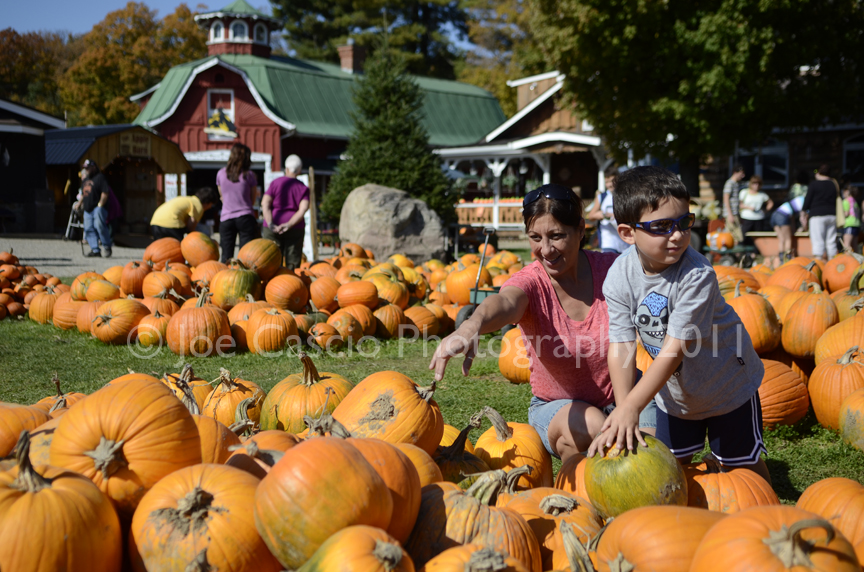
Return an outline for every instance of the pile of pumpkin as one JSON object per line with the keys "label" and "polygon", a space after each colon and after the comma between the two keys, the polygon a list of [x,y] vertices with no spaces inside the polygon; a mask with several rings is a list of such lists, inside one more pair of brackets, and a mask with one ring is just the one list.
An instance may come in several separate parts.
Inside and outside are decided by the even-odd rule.
{"label": "pile of pumpkin", "polygon": [[[204,234],[193,231],[181,241],[168,237],[150,243],[141,260],[110,268],[103,273],[86,272],[76,277],[69,289],[53,277],[28,291],[30,318],[40,323],[52,323],[60,329],[76,329],[109,344],[167,345],[175,354],[202,356],[238,350],[270,354],[301,343],[337,351],[345,344],[357,344],[365,335],[383,339],[443,335],[452,331],[459,313],[469,302],[478,272],[482,289],[498,285],[523,266],[518,256],[506,251],[494,254],[481,270],[479,256],[469,253],[450,266],[434,258],[417,267],[405,255],[395,254],[383,263],[376,263],[372,254],[356,244],[345,244],[337,257],[312,263],[304,262],[298,270],[281,267],[282,256],[275,242],[260,238],[247,243],[227,265],[219,262],[218,246]],[[39,275],[26,280],[37,283]]]}
{"label": "pile of pumpkin", "polygon": [[[190,366],[160,379],[143,374],[127,373],[90,395],[61,392],[32,406],[0,404],[0,566],[3,570],[140,571],[273,570],[375,572],[449,572],[579,570],[764,570],[772,559],[820,570],[860,572],[859,559],[864,559],[864,530],[858,525],[864,504],[864,486],[846,479],[827,479],[810,486],[796,507],[782,506],[768,483],[746,468],[722,474],[706,464],[681,467],[666,447],[646,435],[648,445],[634,454],[613,449],[604,456],[568,458],[554,481],[551,459],[531,425],[509,422],[488,406],[470,418],[462,431],[445,425],[432,387],[424,388],[394,370],[375,373],[356,384],[333,373],[318,372],[309,356],[302,355],[303,370],[287,377],[266,394],[254,381],[235,378],[224,369],[212,384],[195,376]],[[469,436],[485,416],[493,425],[472,444]]]}
{"label": "pile of pumpkin", "polygon": [[19,259],[11,251],[7,252],[3,251],[0,255],[0,319],[23,317],[27,312],[34,298],[41,293],[48,291],[61,293],[69,291],[69,287],[61,283],[61,279],[48,274],[39,272],[35,267],[22,265]]}

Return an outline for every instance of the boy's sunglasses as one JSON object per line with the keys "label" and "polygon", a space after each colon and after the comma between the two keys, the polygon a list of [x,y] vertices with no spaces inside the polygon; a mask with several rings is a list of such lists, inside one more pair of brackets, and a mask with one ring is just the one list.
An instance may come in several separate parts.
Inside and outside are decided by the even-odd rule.
{"label": "boy's sunglasses", "polygon": [[537,201],[542,195],[548,199],[559,200],[574,203],[574,193],[570,190],[558,188],[545,188],[541,187],[527,193],[523,199],[523,208]]}
{"label": "boy's sunglasses", "polygon": [[644,222],[628,223],[633,227],[641,229],[651,234],[658,235],[668,235],[674,232],[677,227],[682,233],[691,229],[695,222],[695,213],[688,213],[676,219],[660,219]]}

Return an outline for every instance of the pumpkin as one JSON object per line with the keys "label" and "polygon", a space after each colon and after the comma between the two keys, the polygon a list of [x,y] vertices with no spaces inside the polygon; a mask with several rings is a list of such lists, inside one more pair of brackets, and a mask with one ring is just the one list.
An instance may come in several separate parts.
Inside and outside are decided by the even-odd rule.
{"label": "pumpkin", "polygon": [[[356,448],[345,440],[333,437],[316,437],[288,449],[259,485],[255,495],[254,508],[256,527],[270,550],[284,567],[295,570],[312,557],[315,552],[329,537],[348,526],[362,524],[386,529],[390,522],[393,509],[392,497],[384,481]],[[308,494],[312,491],[326,491],[326,494]]]}
{"label": "pumpkin", "polygon": [[247,398],[252,398],[252,403],[247,407],[246,412],[249,418],[255,425],[259,423],[261,408],[266,396],[264,390],[254,382],[232,377],[227,369],[221,367],[219,382],[206,398],[201,410],[201,414],[212,417],[229,427],[235,420],[235,413],[239,404]]}
{"label": "pumpkin", "polygon": [[776,311],[781,324],[785,324],[788,312],[792,305],[806,295],[809,291],[815,291],[819,284],[807,282],[801,285],[799,289],[792,291],[790,291],[780,299],[775,308]]}
{"label": "pumpkin", "polygon": [[650,570],[654,572],[677,572],[690,569],[690,563],[700,543],[710,529],[725,518],[723,514],[680,506],[651,506],[634,509],[617,517],[606,527],[597,544],[596,557],[598,570]]}
{"label": "pumpkin", "polygon": [[295,313],[302,312],[309,300],[309,290],[300,278],[296,276],[288,274],[284,274],[272,278],[267,284],[265,291],[265,299],[275,307]]}
{"label": "pumpkin", "polygon": [[[70,293],[64,293],[59,296],[56,301],[54,306],[52,319],[54,326],[64,330],[70,330],[76,327],[78,313],[86,302],[82,301],[73,300]],[[0,307],[4,313],[6,308],[0,303]]]}
{"label": "pumpkin", "polygon": [[82,301],[86,300],[86,292],[91,282],[98,280],[104,280],[104,275],[92,271],[88,271],[78,275],[73,281],[70,287],[70,293],[73,300]]}
{"label": "pumpkin", "polygon": [[0,403],[0,458],[7,456],[13,451],[22,431],[31,431],[52,419],[45,408],[22,406],[11,404]]}
{"label": "pumpkin", "polygon": [[707,457],[703,463],[685,465],[684,470],[687,481],[688,506],[726,513],[735,513],[753,506],[772,505],[780,504],[779,499],[769,483],[754,471],[744,468],[735,468],[725,472],[714,459]]}
{"label": "pumpkin", "polygon": [[49,412],[54,409],[61,408],[69,408],[87,397],[85,393],[75,392],[65,393],[62,391],[60,381],[56,374],[51,378],[57,392],[56,394],[39,400],[36,404],[47,406]]}
{"label": "pumpkin", "polygon": [[814,412],[819,423],[826,427],[837,430],[839,426],[840,406],[849,395],[858,390],[864,388],[864,356],[857,346],[853,346],[838,359],[832,358],[821,362],[814,370],[809,380],[808,389]]}
{"label": "pumpkin", "polygon": [[364,336],[374,337],[376,328],[376,320],[372,311],[366,306],[359,304],[354,304],[343,308],[340,310],[351,314],[361,325]]}
{"label": "pumpkin", "polygon": [[181,307],[171,298],[169,293],[160,293],[155,296],[142,298],[141,301],[150,311],[152,313],[158,312],[164,316],[169,317],[174,315]]}
{"label": "pumpkin", "polygon": [[211,417],[200,415],[193,415],[193,419],[198,430],[201,446],[202,463],[209,464],[224,464],[231,455],[231,447],[237,446],[241,444],[240,438],[224,424]]}
{"label": "pumpkin", "polygon": [[839,426],[841,437],[845,442],[864,452],[864,389],[860,389],[851,393],[841,404],[839,420]]}
{"label": "pumpkin", "polygon": [[302,441],[294,434],[270,430],[272,431],[263,431],[252,436],[240,445],[231,448],[233,452],[225,464],[245,471],[261,479],[265,477],[276,463],[284,456],[284,452]]}
{"label": "pumpkin", "polygon": [[79,332],[90,335],[93,335],[91,330],[93,320],[95,319],[99,308],[104,302],[100,301],[94,302],[81,302],[81,305],[76,315],[76,326]]}
{"label": "pumpkin", "polygon": [[379,301],[377,288],[372,282],[361,280],[343,284],[338,287],[336,297],[339,307],[342,308],[355,304],[359,304],[373,310],[378,306]]}
{"label": "pumpkin", "polygon": [[842,289],[832,292],[831,297],[838,309],[839,318],[841,322],[858,314],[864,304],[864,294],[861,293],[860,286],[861,279],[864,274],[864,266],[857,270],[849,283],[848,289]]}
{"label": "pumpkin", "polygon": [[416,334],[412,337],[422,337],[422,339],[426,339],[437,334],[440,326],[437,319],[433,313],[427,309],[421,306],[412,306],[404,311],[406,322]]}
{"label": "pumpkin", "polygon": [[398,338],[401,334],[400,326],[407,323],[404,313],[400,307],[393,304],[385,304],[374,311],[375,322],[376,326],[375,335],[380,338],[387,339]]}
{"label": "pumpkin", "polygon": [[841,356],[851,347],[857,345],[864,348],[864,315],[840,322],[828,328],[818,340],[814,352],[814,360],[816,365],[829,358],[835,358]]}
{"label": "pumpkin", "polygon": [[[462,431],[451,425],[445,424],[442,438],[438,446],[442,448],[453,444],[460,435],[461,437]],[[464,444],[464,451],[474,454],[474,446],[467,434]]]}
{"label": "pumpkin", "polygon": [[773,429],[778,425],[793,425],[802,419],[808,411],[810,402],[807,387],[799,376],[787,365],[778,361],[762,359],[764,370],[762,382],[759,388],[759,396],[762,407],[762,415],[763,427],[767,429]]}
{"label": "pumpkin", "polygon": [[816,267],[816,263],[812,261],[805,267],[794,263],[789,263],[785,264],[776,270],[768,280],[767,285],[776,285],[783,286],[793,291],[798,290],[801,285],[806,282],[811,282],[821,284],[821,280],[819,275],[813,271]]}
{"label": "pumpkin", "polygon": [[122,558],[122,539],[119,519],[108,498],[86,477],[52,466],[34,467],[29,460],[30,448],[29,435],[23,431],[16,448],[17,466],[10,471],[0,472],[0,566],[4,570],[24,570],[38,572],[70,571],[119,572]]}
{"label": "pumpkin", "polygon": [[381,304],[387,303],[394,304],[404,310],[407,308],[410,297],[409,293],[405,285],[401,281],[397,273],[389,270],[379,271],[373,269],[364,275],[364,280],[368,280],[375,284],[378,291],[378,296],[381,300]]}
{"label": "pumpkin", "polygon": [[210,237],[201,232],[194,231],[187,234],[180,243],[181,254],[191,267],[197,267],[206,262],[219,260],[219,247]]}
{"label": "pumpkin", "polygon": [[864,486],[857,482],[846,478],[834,477],[820,480],[806,488],[796,504],[796,508],[816,514],[827,520],[848,539],[855,549],[859,561],[864,561],[864,522],[861,517],[864,506]]}
{"label": "pumpkin", "polygon": [[164,478],[144,495],[132,520],[130,533],[142,561],[148,570],[178,571],[193,570],[225,570],[277,572],[282,568],[270,553],[256,530],[252,506],[259,480],[246,472],[227,466],[201,464],[181,469]]}
{"label": "pumpkin", "polygon": [[[484,268],[480,268],[479,264],[473,263],[471,265],[463,266],[449,274],[445,280],[448,298],[457,304],[464,305],[470,303],[471,290],[475,287],[475,284],[480,287],[492,285],[492,278],[488,271]],[[479,284],[476,283],[479,275]]]}
{"label": "pumpkin", "polygon": [[528,568],[520,561],[506,553],[493,550],[476,543],[469,543],[448,549],[431,559],[422,569],[426,572],[481,572],[492,570],[499,572],[528,572]]}
{"label": "pumpkin", "polygon": [[752,342],[754,349],[759,355],[775,349],[780,343],[781,339],[781,327],[775,311],[767,299],[755,292],[741,292],[741,286],[743,282],[739,281],[735,288],[734,297],[728,302],[739,317]]}
{"label": "pumpkin", "polygon": [[260,426],[262,430],[279,430],[291,433],[299,433],[305,429],[304,416],[318,417],[324,413],[332,413],[354,386],[350,381],[339,375],[327,372],[318,372],[311,358],[301,351],[300,358],[303,368],[302,372],[288,376],[274,386],[263,401],[260,412]]}
{"label": "pumpkin", "polygon": [[434,400],[435,382],[428,388],[420,388],[409,377],[394,371],[382,371],[369,376],[359,383],[339,404],[333,412],[333,417],[344,425],[353,436],[377,438],[392,443],[407,442],[416,445],[430,454],[434,454],[443,433],[443,419],[438,405]]}
{"label": "pumpkin", "polygon": [[806,571],[861,572],[854,550],[849,541],[828,522],[807,511],[788,506],[757,506],[726,517],[716,524],[705,534],[693,557],[690,570],[707,571],[741,572],[757,570],[767,572],[791,570]]}
{"label": "pumpkin", "polygon": [[173,353],[184,356],[191,355],[198,357],[203,357],[213,355],[233,346],[227,314],[221,307],[207,304],[207,289],[205,288],[193,307],[183,307],[171,317],[166,334],[167,345]]}
{"label": "pumpkin", "polygon": [[438,336],[445,336],[452,332],[455,328],[455,323],[449,316],[442,306],[432,303],[424,304],[424,308],[430,311],[438,321],[439,327]]}
{"label": "pumpkin", "polygon": [[350,313],[345,310],[339,310],[327,319],[327,323],[336,329],[343,340],[350,344],[355,344],[363,337],[364,333],[363,325]]}
{"label": "pumpkin", "polygon": [[143,286],[144,280],[148,274],[152,271],[152,267],[142,261],[131,261],[125,265],[121,274],[120,285],[121,290],[128,295],[132,295],[138,298],[143,298]]}
{"label": "pumpkin", "polygon": [[561,467],[558,472],[554,487],[560,490],[571,493],[577,496],[590,501],[590,496],[586,490],[584,473],[587,459],[585,455],[577,453],[564,460]]}
{"label": "pumpkin", "polygon": [[414,445],[407,443],[396,443],[395,446],[406,455],[413,464],[419,475],[421,487],[434,483],[443,482],[443,476],[439,467],[431,456],[425,451]]}
{"label": "pumpkin", "polygon": [[512,383],[520,384],[529,382],[530,378],[530,362],[522,333],[520,328],[516,327],[504,334],[501,344],[501,349],[498,360],[499,372]]}
{"label": "pumpkin", "polygon": [[246,299],[249,294],[255,299],[260,298],[261,286],[261,280],[258,274],[249,269],[237,260],[233,260],[229,262],[229,268],[216,273],[210,281],[209,289],[213,295],[212,303],[226,311]]}
{"label": "pumpkin", "polygon": [[335,278],[335,275],[337,271],[336,267],[327,262],[318,262],[311,265],[308,270],[309,275],[316,278],[327,277]]}
{"label": "pumpkin", "polygon": [[541,572],[542,566],[539,544],[533,532],[524,519],[513,510],[488,505],[504,482],[495,474],[504,475],[503,470],[484,474],[467,492],[452,483],[436,483],[423,487],[422,491],[420,512],[414,530],[404,546],[413,559],[415,566],[422,567],[430,560],[444,551],[460,544],[477,543],[497,551],[509,554],[520,561],[532,572]]}
{"label": "pumpkin", "polygon": [[51,465],[75,471],[91,479],[114,503],[121,516],[131,517],[142,496],[157,482],[174,471],[201,461],[200,439],[193,419],[186,407],[164,385],[150,382],[128,381],[106,386],[94,393],[71,409],[63,416],[54,434],[50,450]]}
{"label": "pumpkin", "polygon": [[299,344],[300,340],[298,334],[296,324],[292,316],[283,310],[275,308],[260,309],[253,312],[247,321],[245,330],[248,349],[252,354],[275,355],[288,345],[293,346]]}
{"label": "pumpkin", "polygon": [[384,481],[390,492],[393,503],[393,513],[386,531],[402,544],[407,540],[415,524],[420,509],[421,487],[419,476],[411,460],[394,445],[377,439],[364,439],[350,438],[346,441],[354,446]]}
{"label": "pumpkin", "polygon": [[[60,417],[58,416],[32,430],[29,431],[30,443],[30,451],[29,456],[31,463],[35,466],[39,466],[48,465],[50,460],[50,447],[54,433],[60,421]],[[15,464],[14,460],[10,460],[9,463]]]}
{"label": "pumpkin", "polygon": [[543,444],[539,435],[531,425],[523,423],[508,422],[495,410],[488,406],[483,408],[482,412],[490,421],[492,426],[478,438],[475,444],[475,454],[493,469],[511,469],[526,465],[533,467],[534,471],[529,475],[521,477],[518,484],[520,488],[551,487],[553,482],[553,470],[551,456]]}
{"label": "pumpkin", "polygon": [[178,295],[177,297],[185,299],[193,296],[193,284],[191,278],[191,271],[186,265],[170,262],[165,264],[165,271],[176,279],[177,283],[175,290]]}
{"label": "pumpkin", "polygon": [[176,300],[183,298],[179,291],[181,287],[179,279],[172,274],[166,271],[155,271],[148,274],[144,279],[142,287],[142,292],[144,297],[154,297],[159,296],[172,298]]}
{"label": "pumpkin", "polygon": [[310,328],[307,341],[310,346],[315,345],[328,352],[339,350],[344,345],[344,340],[338,330],[329,324],[325,323],[318,323]]}
{"label": "pumpkin", "polygon": [[823,278],[826,289],[830,292],[834,292],[848,287],[853,276],[859,271],[864,259],[859,254],[849,253],[842,253],[828,261],[825,265],[823,272]]}
{"label": "pumpkin", "polygon": [[117,299],[102,304],[98,309],[91,326],[91,334],[105,344],[131,344],[137,340],[138,325],[144,317],[150,315],[149,309],[140,302],[133,299]]}
{"label": "pumpkin", "polygon": [[[367,269],[367,267],[356,264],[346,264],[335,273],[334,277],[340,284],[344,285],[348,283],[361,280]],[[376,300],[377,298],[377,289],[376,291]]]}
{"label": "pumpkin", "polygon": [[615,517],[633,508],[654,505],[672,505],[687,506],[687,485],[683,469],[668,447],[651,435],[642,434],[647,446],[637,445],[632,451],[620,448],[617,443],[602,455],[598,453],[587,459],[585,469],[585,484],[592,503],[604,519]]}
{"label": "pumpkin", "polygon": [[332,313],[336,311],[339,307],[336,297],[340,284],[335,278],[328,276],[323,276],[314,280],[309,288],[311,301],[315,308]]}
{"label": "pumpkin", "polygon": [[30,319],[38,323],[43,324],[50,323],[53,319],[55,306],[61,294],[53,289],[50,285],[46,290],[36,294],[30,304],[29,313]]}
{"label": "pumpkin", "polygon": [[445,481],[458,483],[470,475],[478,473],[488,472],[490,468],[485,462],[467,450],[466,445],[469,441],[468,436],[471,430],[480,427],[481,421],[480,415],[475,415],[453,441],[449,446],[439,445],[433,458],[438,465]]}
{"label": "pumpkin", "polygon": [[345,257],[354,258],[368,258],[366,252],[363,247],[358,244],[354,243],[345,243],[340,250],[340,255]]}
{"label": "pumpkin", "polygon": [[277,244],[271,240],[263,238],[251,240],[240,249],[237,256],[238,260],[246,267],[258,274],[262,281],[266,281],[275,275],[282,263],[282,253]]}
{"label": "pumpkin", "polygon": [[781,346],[773,351],[763,355],[762,359],[778,361],[786,365],[791,368],[793,372],[797,374],[806,385],[815,366],[814,359],[802,358],[790,356]]}
{"label": "pumpkin", "polygon": [[162,270],[167,262],[173,262],[184,263],[184,257],[182,253],[180,241],[175,238],[170,237],[166,237],[154,241],[146,248],[142,258],[144,262],[148,264],[155,270]]}
{"label": "pumpkin", "polygon": [[209,287],[210,282],[217,273],[228,268],[229,267],[225,264],[216,260],[212,260],[203,263],[194,267],[191,278],[194,285],[199,289],[203,287]]}
{"label": "pumpkin", "polygon": [[805,294],[790,307],[784,321],[784,325],[782,333],[782,346],[790,355],[805,358],[814,358],[816,344],[818,340],[827,329],[839,321],[838,311],[830,296],[817,287],[815,292]]}
{"label": "pumpkin", "polygon": [[159,346],[163,345],[170,320],[170,316],[162,315],[158,310],[153,314],[148,315],[142,318],[138,328],[138,341],[140,345],[144,347]]}
{"label": "pumpkin", "polygon": [[267,301],[256,301],[252,296],[247,294],[245,301],[237,303],[227,313],[229,321],[232,325],[238,321],[246,321],[256,310],[263,309],[269,309],[275,307]]}
{"label": "pumpkin", "polygon": [[310,330],[315,324],[326,323],[326,321],[329,316],[323,313],[317,312],[304,314],[295,314],[294,317],[298,330],[298,334],[302,336],[308,336]]}
{"label": "pumpkin", "polygon": [[[517,512],[523,518],[532,530],[539,544],[543,566],[543,570],[555,570],[553,559],[557,551],[560,560],[566,560],[563,538],[559,528],[560,523],[567,522],[580,531],[579,541],[586,544],[599,533],[603,525],[602,519],[593,507],[583,499],[556,489],[545,487],[540,487],[517,493],[502,506]],[[499,498],[498,507],[502,505]]]}
{"label": "pumpkin", "polygon": [[414,572],[415,568],[410,558],[396,539],[381,529],[363,525],[354,525],[341,530],[326,540],[315,552],[310,559],[299,568],[296,572]]}
{"label": "pumpkin", "polygon": [[205,380],[195,376],[194,371],[191,365],[185,364],[179,374],[167,373],[159,381],[164,385],[169,388],[174,395],[182,401],[186,395],[186,388],[188,387],[198,407],[198,415],[203,410],[207,399],[211,392],[211,385]]}

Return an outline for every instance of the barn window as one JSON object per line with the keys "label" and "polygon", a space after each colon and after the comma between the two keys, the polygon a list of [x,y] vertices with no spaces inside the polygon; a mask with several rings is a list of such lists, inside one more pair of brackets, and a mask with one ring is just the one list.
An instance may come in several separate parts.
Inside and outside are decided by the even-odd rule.
{"label": "barn window", "polygon": [[211,34],[210,41],[219,41],[224,40],[224,26],[220,21],[216,21],[211,28]]}
{"label": "barn window", "polygon": [[237,40],[244,40],[248,39],[248,29],[247,24],[243,21],[238,20],[231,24],[231,35],[232,39]]}
{"label": "barn window", "polygon": [[254,32],[254,39],[256,43],[263,44],[267,44],[267,30],[265,25],[261,23],[257,23],[255,27]]}

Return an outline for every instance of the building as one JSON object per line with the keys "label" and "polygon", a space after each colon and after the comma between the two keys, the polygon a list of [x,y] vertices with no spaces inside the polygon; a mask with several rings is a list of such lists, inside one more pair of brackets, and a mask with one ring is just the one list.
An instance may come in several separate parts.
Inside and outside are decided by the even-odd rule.
{"label": "building", "polygon": [[54,231],[54,213],[55,195],[49,190],[46,180],[45,145],[45,134],[55,130],[65,129],[65,121],[29,107],[0,98],[0,232],[36,232],[49,233]]}
{"label": "building", "polygon": [[[270,52],[270,34],[282,24],[251,7],[245,0],[237,0],[223,9],[196,16],[196,20],[209,31],[208,57],[173,67],[158,85],[131,98],[143,107],[134,124],[156,132],[178,145],[193,168],[186,178],[186,187],[191,191],[202,186],[215,184],[216,171],[226,165],[230,148],[236,142],[243,142],[252,149],[253,171],[262,187],[281,174],[284,160],[289,154],[297,154],[316,171],[316,188],[319,194],[326,191],[327,182],[345,148],[353,126],[350,115],[352,109],[351,90],[358,73],[362,72],[363,52],[359,46],[348,45],[340,48],[341,65],[274,56]],[[431,145],[438,147],[467,145],[476,142],[505,120],[497,99],[487,91],[464,83],[417,77],[417,83],[425,93],[424,114]]]}

